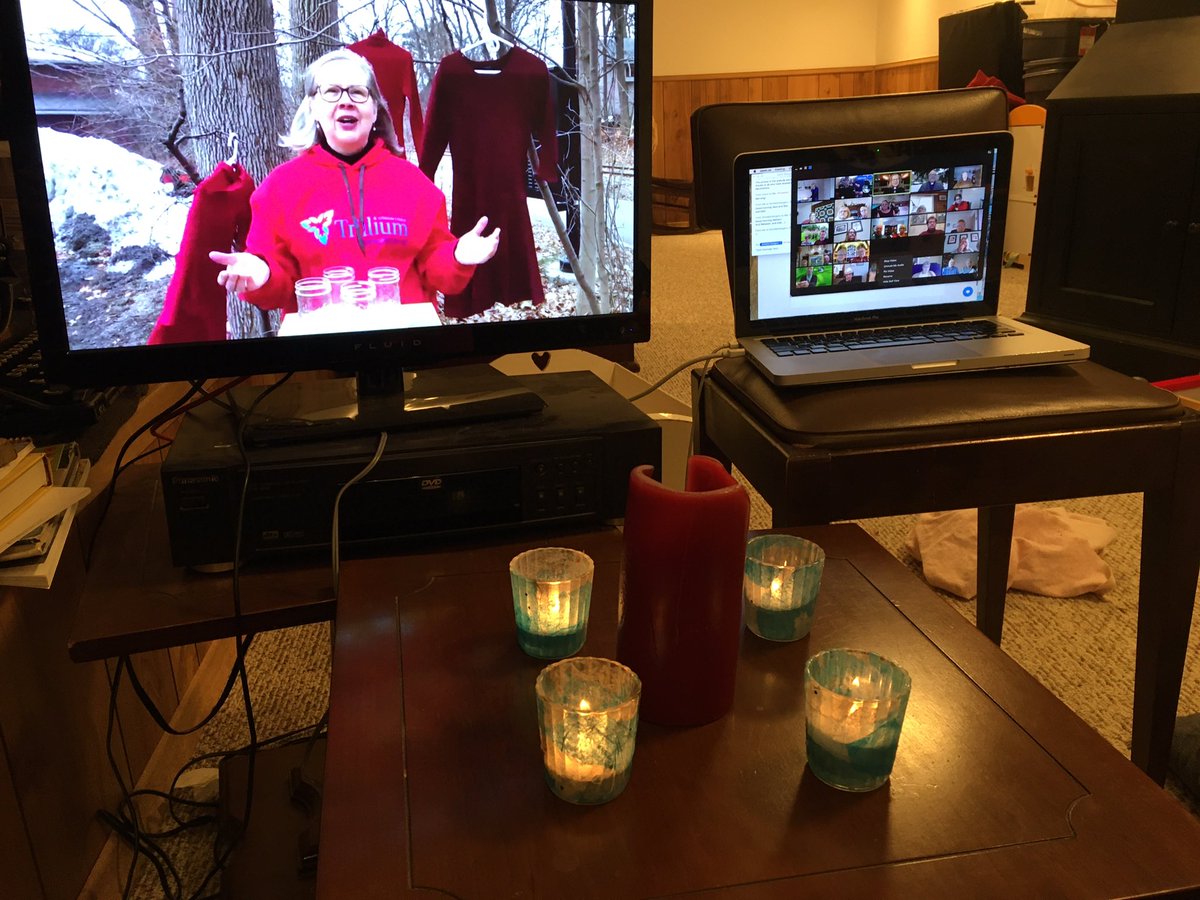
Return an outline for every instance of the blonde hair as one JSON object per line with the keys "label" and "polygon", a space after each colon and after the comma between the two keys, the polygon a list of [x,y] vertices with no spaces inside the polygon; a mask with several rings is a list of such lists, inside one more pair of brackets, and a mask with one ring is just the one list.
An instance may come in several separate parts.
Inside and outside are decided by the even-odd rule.
{"label": "blonde hair", "polygon": [[327,63],[337,61],[347,61],[359,66],[364,77],[364,82],[377,108],[377,116],[373,130],[382,138],[387,149],[399,156],[404,155],[387,103],[380,91],[371,64],[362,56],[347,49],[337,49],[321,56],[305,69],[303,81],[305,95],[295,113],[287,133],[280,136],[280,144],[299,154],[314,146],[318,141],[320,129],[312,108],[312,102],[317,93],[317,72]]}

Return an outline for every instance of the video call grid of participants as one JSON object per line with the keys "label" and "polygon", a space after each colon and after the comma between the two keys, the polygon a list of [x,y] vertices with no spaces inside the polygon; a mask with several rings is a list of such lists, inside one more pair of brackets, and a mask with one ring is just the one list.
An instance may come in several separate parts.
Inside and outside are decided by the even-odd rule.
{"label": "video call grid of participants", "polygon": [[794,175],[796,211],[793,233],[795,272],[791,295],[802,295],[818,289],[857,286],[895,287],[930,278],[951,280],[973,278],[979,271],[981,238],[986,197],[981,163],[829,177],[812,177],[800,169]]}

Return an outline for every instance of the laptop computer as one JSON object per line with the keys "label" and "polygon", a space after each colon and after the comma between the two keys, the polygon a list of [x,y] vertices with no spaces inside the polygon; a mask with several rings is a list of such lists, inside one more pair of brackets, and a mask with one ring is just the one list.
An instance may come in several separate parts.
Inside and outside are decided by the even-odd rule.
{"label": "laptop computer", "polygon": [[861,144],[749,152],[734,161],[734,331],[749,358],[775,384],[783,386],[830,383],[1086,360],[1089,346],[997,315],[1012,143],[1008,132],[990,132]]}

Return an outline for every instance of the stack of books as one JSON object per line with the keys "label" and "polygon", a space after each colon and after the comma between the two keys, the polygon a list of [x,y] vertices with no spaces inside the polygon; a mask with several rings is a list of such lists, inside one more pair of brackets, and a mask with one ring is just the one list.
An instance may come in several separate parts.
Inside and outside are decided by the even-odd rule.
{"label": "stack of books", "polygon": [[71,442],[36,448],[28,439],[0,439],[0,585],[49,588],[78,504],[91,491],[86,485],[90,464],[80,453],[78,444]]}

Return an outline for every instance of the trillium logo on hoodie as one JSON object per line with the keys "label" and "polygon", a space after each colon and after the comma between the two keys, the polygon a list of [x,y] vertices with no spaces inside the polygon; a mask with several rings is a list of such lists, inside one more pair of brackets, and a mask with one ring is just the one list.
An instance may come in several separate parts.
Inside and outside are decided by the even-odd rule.
{"label": "trillium logo on hoodie", "polygon": [[318,215],[311,217],[300,222],[301,227],[310,233],[324,246],[328,244],[330,227],[333,220],[334,210],[331,208]]}

